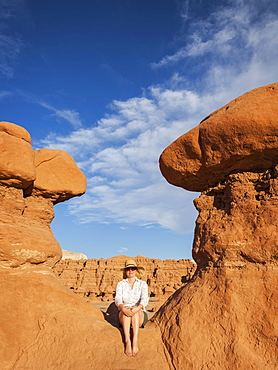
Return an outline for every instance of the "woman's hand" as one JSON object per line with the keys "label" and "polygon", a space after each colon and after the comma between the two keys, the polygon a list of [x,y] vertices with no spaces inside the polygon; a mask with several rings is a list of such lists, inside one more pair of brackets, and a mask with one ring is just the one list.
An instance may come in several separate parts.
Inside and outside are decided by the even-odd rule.
{"label": "woman's hand", "polygon": [[142,305],[141,304],[138,306],[132,306],[131,309],[132,313],[134,314],[138,312],[142,309]]}
{"label": "woman's hand", "polygon": [[122,311],[124,315],[128,317],[132,317],[134,313],[132,310],[132,308],[127,306],[123,306]]}

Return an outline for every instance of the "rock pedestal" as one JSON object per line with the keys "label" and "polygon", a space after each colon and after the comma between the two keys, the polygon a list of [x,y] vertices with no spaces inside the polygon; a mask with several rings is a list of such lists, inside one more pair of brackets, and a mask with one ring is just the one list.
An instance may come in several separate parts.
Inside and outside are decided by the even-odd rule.
{"label": "rock pedestal", "polygon": [[193,280],[174,294],[159,311],[154,319],[161,329],[162,337],[176,369],[276,369],[278,365],[278,351],[277,340],[278,336],[277,313],[278,295],[277,291],[278,277],[278,170],[277,166],[278,160],[278,83],[252,91],[238,98],[212,114],[197,127],[177,140],[166,149],[160,159],[162,172],[168,181],[185,189],[202,191],[201,195],[194,202],[199,214],[196,225],[193,249],[193,256],[197,264],[197,270]]}

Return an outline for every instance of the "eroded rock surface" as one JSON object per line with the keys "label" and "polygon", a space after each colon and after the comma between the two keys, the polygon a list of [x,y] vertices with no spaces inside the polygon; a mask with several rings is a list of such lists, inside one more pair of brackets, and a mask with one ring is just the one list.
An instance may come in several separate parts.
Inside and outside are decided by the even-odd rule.
{"label": "eroded rock surface", "polygon": [[238,98],[210,116],[195,129],[179,138],[164,151],[161,158],[161,167],[164,175],[169,182],[190,190],[201,190],[202,194],[194,202],[199,212],[196,225],[193,249],[193,256],[197,263],[197,271],[192,282],[181,288],[162,307],[153,320],[160,326],[163,340],[170,354],[176,369],[276,369],[278,365],[278,330],[277,319],[278,297],[277,289],[278,279],[278,166],[278,145],[277,141],[278,119],[278,84],[273,84],[250,92]]}
{"label": "eroded rock surface", "polygon": [[[278,198],[277,171],[278,155],[277,150],[278,108],[277,83],[246,93],[211,115],[197,127],[177,140],[164,151],[160,161],[162,172],[168,181],[189,190],[203,191],[195,203],[199,213],[196,225],[193,252],[197,265],[197,270],[191,281],[180,288],[169,298],[154,317],[140,333],[140,354],[135,358],[124,357],[120,331],[105,321],[100,311],[59,283],[50,269],[61,256],[61,252],[50,230],[50,222],[53,216],[53,204],[73,196],[72,188],[63,189],[38,182],[34,187],[36,170],[32,166],[30,143],[17,134],[17,128],[6,123],[1,125],[4,139],[9,135],[17,140],[15,146],[25,153],[22,141],[26,142],[27,169],[22,170],[19,163],[7,162],[8,155],[0,158],[1,177],[0,206],[2,225],[0,232],[0,269],[1,279],[0,300],[0,367],[4,369],[116,369],[176,369],[181,370],[278,369],[278,332],[277,315],[278,295],[277,220]],[[103,286],[112,287],[111,275],[107,274]],[[7,143],[2,148],[10,148]],[[147,260],[141,263],[146,267]]]}
{"label": "eroded rock surface", "polygon": [[0,183],[5,185],[12,186],[22,189],[26,188],[34,181],[35,177],[34,154],[29,133],[22,127],[11,123],[2,121],[0,124],[0,146],[1,150],[0,171]]}
{"label": "eroded rock surface", "polygon": [[[62,260],[56,264],[53,270],[55,274],[63,285],[73,290],[75,293],[89,301],[93,301],[99,299],[109,301],[114,299],[116,285],[120,278],[117,271],[124,266],[124,261],[132,257],[124,256],[117,256],[106,260],[102,259],[92,259],[75,261],[70,259]],[[196,267],[196,262],[187,259],[177,260],[166,260],[152,259],[140,256],[131,259],[136,260],[137,264],[145,268],[145,274],[142,279],[148,283],[149,291],[150,296],[165,300],[179,288],[189,281],[193,277]]]}
{"label": "eroded rock surface", "polygon": [[36,178],[33,187],[33,193],[37,195],[41,195],[46,198],[51,199],[55,204],[59,202],[64,201],[76,196],[84,194],[86,190],[86,179],[83,173],[76,165],[72,157],[67,153],[61,150],[39,149],[35,153]]}
{"label": "eroded rock surface", "polygon": [[53,205],[83,193],[86,185],[84,174],[77,168],[74,161],[68,154],[61,151],[42,150],[35,153],[30,144],[30,137],[26,130],[8,122],[1,122],[0,127],[1,156],[0,161],[0,278],[1,282],[0,295],[0,368],[5,370],[40,369],[78,370],[95,369],[132,369],[145,368],[145,363],[151,368],[164,370],[173,369],[168,354],[161,340],[160,331],[156,325],[148,325],[141,334],[141,352],[139,358],[128,358],[125,354],[120,331],[105,320],[101,311],[88,303],[83,299],[61,285],[51,269],[62,256],[62,251],[51,230],[50,224],[54,216]]}
{"label": "eroded rock surface", "polygon": [[160,159],[160,166],[162,173],[171,184],[193,191],[203,191],[210,187],[214,186],[232,172],[262,169],[268,169],[277,165],[278,149],[278,128],[277,124],[278,106],[278,82],[251,91],[235,99],[220,109],[212,113],[202,121],[199,125],[180,137],[163,152]]}

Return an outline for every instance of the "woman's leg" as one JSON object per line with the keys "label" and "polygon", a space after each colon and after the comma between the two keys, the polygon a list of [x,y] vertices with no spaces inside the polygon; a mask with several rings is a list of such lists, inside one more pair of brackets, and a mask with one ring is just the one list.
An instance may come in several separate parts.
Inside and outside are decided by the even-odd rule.
{"label": "woman's leg", "polygon": [[139,351],[138,345],[138,341],[139,327],[142,326],[144,318],[144,314],[142,310],[140,310],[140,311],[133,315],[131,320],[133,332],[132,351],[132,355],[136,357]]}
{"label": "woman's leg", "polygon": [[121,310],[119,313],[119,319],[121,324],[123,328],[125,344],[125,354],[130,357],[133,355],[132,351],[130,335],[131,317],[125,316]]}

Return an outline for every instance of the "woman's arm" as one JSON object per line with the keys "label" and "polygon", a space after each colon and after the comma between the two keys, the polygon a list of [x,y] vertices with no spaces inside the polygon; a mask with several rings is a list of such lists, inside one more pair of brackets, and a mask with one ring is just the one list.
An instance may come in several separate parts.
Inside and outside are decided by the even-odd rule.
{"label": "woman's arm", "polygon": [[143,306],[143,309],[147,306],[149,301],[148,290],[148,286],[146,282],[142,281],[141,292],[140,304]]}
{"label": "woman's arm", "polygon": [[116,286],[115,304],[120,310],[119,306],[123,304],[123,292],[122,283],[120,282],[118,282]]}
{"label": "woman's arm", "polygon": [[139,306],[132,306],[131,309],[132,313],[134,314],[139,311],[143,309],[145,307],[141,304],[137,305]]}

